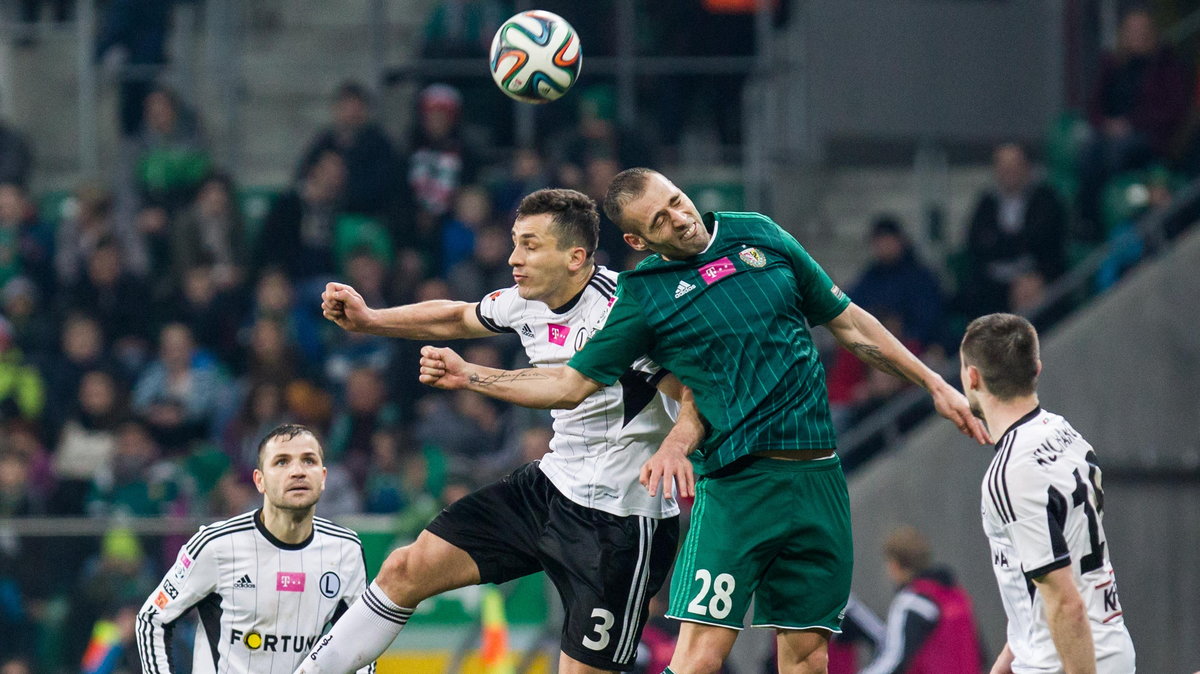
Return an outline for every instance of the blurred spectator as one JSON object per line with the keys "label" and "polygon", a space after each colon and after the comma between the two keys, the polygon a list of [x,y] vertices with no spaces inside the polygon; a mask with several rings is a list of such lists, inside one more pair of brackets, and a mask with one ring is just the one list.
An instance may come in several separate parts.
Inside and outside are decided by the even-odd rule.
{"label": "blurred spectator", "polygon": [[73,212],[60,222],[55,230],[54,263],[57,277],[62,286],[69,287],[78,280],[83,273],[92,254],[102,243],[115,243],[130,262],[143,257],[144,251],[140,236],[135,232],[132,223],[122,224],[115,219],[113,197],[107,189],[92,185],[85,185],[76,191],[70,208]]}
{"label": "blurred spectator", "polygon": [[947,568],[931,566],[932,559],[928,541],[913,527],[902,527],[892,532],[884,544],[885,570],[898,590],[888,612],[886,637],[875,658],[860,674],[898,674],[902,672],[936,672],[940,674],[978,674],[984,664],[970,598]]}
{"label": "blurred spectator", "polygon": [[859,306],[887,307],[889,311],[897,315],[904,327],[904,335],[924,348],[938,342],[942,325],[942,292],[936,275],[918,259],[912,243],[899,220],[889,214],[876,218],[871,227],[868,239],[870,257],[866,267],[850,290],[850,295]]}
{"label": "blurred spectator", "polygon": [[617,110],[616,94],[612,86],[607,84],[598,84],[586,87],[576,93],[578,121],[573,128],[551,142],[552,149],[550,155],[553,161],[573,165],[583,171],[591,160],[599,159],[612,160],[618,164],[615,173],[627,167],[653,165],[652,142],[635,129],[620,126],[616,120]]}
{"label": "blurred spectator", "polygon": [[1104,182],[1121,171],[1144,166],[1154,159],[1165,160],[1172,157],[1177,136],[1185,121],[1192,98],[1193,82],[1188,65],[1160,41],[1158,31],[1149,10],[1136,8],[1123,15],[1115,51],[1104,56],[1098,79],[1089,103],[1089,120],[1094,135],[1084,149],[1081,164],[1079,204],[1083,227],[1081,234],[1090,241],[1102,240],[1100,197]]}
{"label": "blurred spectator", "polygon": [[23,187],[16,183],[0,183],[0,287],[19,274],[27,277],[39,287],[48,291],[53,290],[53,252],[54,238],[53,229],[39,219],[36,209],[29,199]]}
{"label": "blurred spectator", "polygon": [[251,328],[249,342],[246,346],[246,357],[245,380],[253,386],[262,383],[268,383],[282,387],[305,374],[305,362],[298,349],[291,340],[283,324],[278,320],[263,317],[256,321]]}
{"label": "blurred spectator", "polygon": [[168,88],[158,87],[149,92],[144,99],[143,127],[138,140],[137,182],[146,203],[164,207],[172,216],[192,199],[195,191],[211,170],[211,161],[195,115],[186,109],[176,93]]}
{"label": "blurred spectator", "polygon": [[384,213],[391,206],[400,183],[401,170],[399,159],[391,141],[381,126],[372,119],[371,96],[365,87],[356,82],[345,82],[336,90],[332,108],[332,124],[317,135],[302,156],[296,179],[301,180],[328,149],[336,152],[344,159],[346,171],[344,200],[343,205],[347,211],[372,215]]}
{"label": "blurred spectator", "polygon": [[512,221],[521,200],[527,195],[539,189],[550,187],[551,183],[545,160],[540,152],[534,148],[517,148],[512,155],[510,167],[492,188],[493,198],[498,221],[507,222]]}
{"label": "blurred spectator", "polygon": [[479,301],[487,293],[514,285],[512,270],[508,261],[513,246],[511,233],[507,228],[497,225],[490,225],[479,230],[476,234],[474,248],[470,257],[453,266],[447,275],[450,288],[450,297],[463,301]]}
{"label": "blurred spectator", "polygon": [[31,364],[15,343],[11,324],[4,317],[0,315],[0,422],[18,418],[33,422],[40,419],[45,403],[45,386],[42,376],[35,366]]}
{"label": "blurred spectator", "polygon": [[36,670],[33,669],[32,659],[24,656],[15,656],[15,657],[4,659],[0,659],[0,674],[36,674]]}
{"label": "blurred spectator", "polygon": [[397,513],[408,506],[410,498],[406,492],[399,448],[399,441],[395,432],[389,430],[379,429],[371,436],[370,459],[363,491],[363,511],[367,513]]}
{"label": "blurred spectator", "polygon": [[[425,22],[423,39],[420,46],[420,56],[428,58],[478,58],[481,63],[488,57],[492,39],[502,22],[513,13],[512,0],[439,0],[433,7]],[[462,92],[465,105],[465,118],[485,128],[495,140],[512,132],[512,104],[506,96],[498,96],[489,79],[472,76],[458,76],[442,80]]]}
{"label": "blurred spectator", "polygon": [[323,430],[328,428],[333,411],[333,400],[331,395],[310,381],[306,380],[294,380],[285,387],[286,415],[290,422],[314,428]]}
{"label": "blurred spectator", "polygon": [[220,290],[232,290],[244,279],[246,264],[246,238],[241,214],[237,202],[236,188],[230,176],[222,173],[211,174],[202,182],[192,203],[175,221],[169,232],[172,275],[176,281],[182,279],[187,270],[202,264],[209,266],[213,279]]}
{"label": "blurred spectator", "polygon": [[40,303],[41,296],[36,285],[23,275],[11,279],[0,288],[0,307],[4,316],[9,319],[13,334],[14,343],[31,359],[41,362],[48,351],[53,350],[56,334],[52,313],[46,310]]}
{"label": "blurred spectator", "polygon": [[97,319],[104,333],[106,342],[119,350],[134,348],[144,352],[150,330],[150,313],[147,309],[149,292],[145,284],[125,269],[121,250],[112,238],[99,241],[87,260],[85,274],[68,289],[65,303],[68,310],[90,313]]}
{"label": "blurred spectator", "polygon": [[180,288],[168,299],[161,312],[164,322],[179,322],[188,326],[200,347],[214,354],[223,364],[235,364],[240,357],[240,345],[237,340],[241,317],[245,312],[244,301],[234,292],[224,290],[219,284],[219,276],[210,265],[199,264],[185,270],[179,277]]}
{"label": "blurred spectator", "polygon": [[373,369],[361,368],[351,372],[346,381],[344,407],[335,414],[327,439],[326,454],[330,461],[340,462],[348,468],[359,490],[365,482],[372,452],[372,437],[377,431],[395,428],[400,423],[399,412],[395,404],[389,402],[386,387],[381,374]]}
{"label": "blurred spectator", "polygon": [[[435,259],[441,253],[441,236],[444,220],[451,210],[459,186],[474,182],[479,166],[478,152],[465,138],[462,132],[462,98],[458,90],[446,84],[433,84],[424,88],[419,94],[417,119],[411,137],[407,179],[415,200],[415,216],[412,239],[419,250]],[[435,268],[441,265],[435,261]]]}
{"label": "blurred spectator", "polygon": [[323,346],[320,335],[319,299],[316,304],[303,304],[297,301],[296,292],[286,275],[278,270],[269,270],[259,278],[255,291],[255,301],[245,325],[249,329],[260,320],[265,319],[277,322],[284,327],[289,341],[299,348],[305,363],[319,364],[323,357]]}
{"label": "blurred spectator", "polygon": [[168,462],[161,461],[161,452],[146,427],[137,422],[129,421],[119,426],[111,462],[94,479],[88,505],[88,512],[95,516],[121,515],[139,517],[170,515],[170,506],[182,493],[175,467]]}
{"label": "blurred spectator", "polygon": [[439,395],[426,396],[418,405],[419,417],[416,426],[416,435],[421,443],[436,447],[445,453],[453,470],[476,469],[480,460],[486,459],[502,450],[503,419],[496,406],[489,399],[476,395],[463,395],[464,391],[456,391],[447,396]]}
{"label": "blurred spectator", "polygon": [[59,352],[45,359],[41,368],[46,381],[46,410],[44,421],[48,437],[57,437],[59,428],[76,409],[80,381],[86,372],[100,369],[115,370],[106,353],[103,334],[100,325],[94,318],[82,313],[70,313],[62,324]]}
{"label": "blurred spectator", "polygon": [[[838,430],[848,428],[886,403],[888,399],[908,385],[905,381],[872,368],[845,349],[838,349],[835,353],[833,363],[829,370],[827,382],[831,415]],[[891,311],[888,307],[867,305],[866,309],[880,321],[909,351],[919,356],[924,355],[924,346],[907,335],[906,328],[899,314]]]}
{"label": "blurred spectator", "polygon": [[[0,641],[0,660],[21,655],[32,656],[36,640],[34,603],[43,599],[50,585],[45,569],[50,560],[42,558],[43,548],[36,537],[25,537],[6,532],[0,535],[0,634],[5,635]],[[0,520],[7,518],[44,515],[44,508],[37,494],[30,487],[28,461],[19,453],[8,447],[0,447]]]}
{"label": "blurred spectator", "polygon": [[86,499],[97,476],[109,466],[116,448],[116,428],[127,417],[126,393],[108,373],[97,370],[86,373],[79,382],[76,408],[63,425],[58,437],[53,459],[57,482],[50,505],[56,514],[81,515],[85,512]]}
{"label": "blurred spectator", "polygon": [[553,436],[553,429],[543,426],[535,426],[526,429],[521,433],[519,441],[520,463],[526,463],[539,460],[550,452],[550,442]]}
{"label": "blurred spectator", "polygon": [[0,183],[10,183],[19,185],[23,187],[28,186],[32,165],[32,152],[28,141],[23,134],[3,121],[0,121]]}
{"label": "blurred spectator", "polygon": [[[88,560],[71,593],[72,603],[65,627],[67,635],[91,635],[96,622],[113,615],[125,606],[137,607],[157,586],[159,578],[155,575],[150,556],[145,553],[142,542],[129,530],[117,528],[109,531],[103,537],[99,554]],[[65,640],[67,652],[63,654],[66,662],[80,662],[88,643],[84,638]]]}
{"label": "blurred spectator", "polygon": [[26,463],[28,487],[37,500],[45,501],[51,493],[54,486],[55,477],[51,457],[38,434],[38,429],[35,424],[21,420],[13,420],[0,427],[0,434],[7,437],[9,450],[19,455]]}
{"label": "blurred spectator", "polygon": [[220,518],[232,517],[253,510],[261,504],[261,497],[256,491],[253,484],[235,474],[233,471],[228,471],[220,479],[210,495],[211,506],[210,511],[213,516]]}
{"label": "blurred spectator", "polygon": [[138,606],[131,603],[125,603],[120,606],[107,611],[94,624],[80,666],[80,674],[120,674],[138,672],[142,666],[135,642]]}
{"label": "blurred spectator", "polygon": [[1068,213],[1053,189],[1043,182],[1036,181],[1025,151],[1017,144],[1003,144],[996,149],[993,156],[995,187],[980,196],[968,226],[966,247],[967,273],[959,295],[960,309],[972,316],[1010,309],[1007,300],[1011,285],[1017,277],[1029,273],[1038,273],[1046,284],[1056,279],[1066,270],[1066,253]]}
{"label": "blurred spectator", "polygon": [[190,330],[184,324],[172,323],[162,329],[159,336],[158,358],[149,364],[145,372],[137,382],[133,392],[133,409],[143,419],[158,441],[168,453],[182,448],[191,440],[204,437],[214,419],[223,391],[221,376],[211,359],[197,358],[194,340]]}
{"label": "blurred spectator", "polygon": [[106,5],[100,33],[96,40],[96,55],[112,68],[119,71],[119,127],[122,137],[134,137],[142,128],[143,116],[143,102],[152,89],[157,73],[167,61],[166,46],[173,0],[113,0]]}
{"label": "blurred spectator", "polygon": [[273,204],[264,221],[253,259],[259,268],[278,267],[285,271],[289,279],[297,282],[333,274],[336,269],[334,242],[337,217],[341,211],[346,185],[346,165],[341,153],[326,148],[316,156],[295,188],[281,195]]}
{"label": "blurred spectator", "polygon": [[475,244],[476,234],[492,222],[492,209],[489,196],[485,189],[477,185],[469,185],[461,188],[455,198],[452,216],[448,218],[443,230],[440,259],[443,273],[470,256]]}
{"label": "blurred spectator", "polygon": [[285,413],[284,386],[274,382],[258,380],[252,382],[242,401],[239,410],[222,431],[221,440],[222,449],[231,461],[233,472],[238,475],[248,475],[257,467],[258,443],[270,430],[287,421]]}

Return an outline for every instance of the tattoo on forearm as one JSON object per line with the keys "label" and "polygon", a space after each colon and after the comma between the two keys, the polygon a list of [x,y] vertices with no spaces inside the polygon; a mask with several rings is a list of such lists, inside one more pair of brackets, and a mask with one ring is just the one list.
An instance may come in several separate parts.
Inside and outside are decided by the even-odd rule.
{"label": "tattoo on forearm", "polygon": [[471,373],[468,377],[469,382],[474,385],[485,387],[490,385],[522,380],[544,380],[550,377],[535,371],[517,371],[515,372],[504,372],[499,374],[483,376],[476,373]]}
{"label": "tattoo on forearm", "polygon": [[876,345],[863,343],[852,343],[848,347],[856,356],[868,364],[885,373],[907,381],[913,381],[910,377],[900,370],[894,362],[883,354],[880,348]]}

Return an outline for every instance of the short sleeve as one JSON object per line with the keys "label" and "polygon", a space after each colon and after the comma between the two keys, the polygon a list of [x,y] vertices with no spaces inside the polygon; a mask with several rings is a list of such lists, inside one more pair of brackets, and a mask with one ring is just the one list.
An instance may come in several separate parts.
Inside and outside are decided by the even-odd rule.
{"label": "short sleeve", "polygon": [[476,305],[476,314],[482,325],[490,331],[498,333],[512,333],[516,331],[511,327],[512,322],[510,317],[512,313],[514,301],[521,299],[515,287],[492,291]]}
{"label": "short sleeve", "polygon": [[584,347],[567,364],[583,375],[608,386],[618,381],[623,374],[649,350],[652,343],[652,333],[650,327],[645,323],[643,311],[626,285],[626,276],[622,275],[619,279],[613,306],[602,329],[593,336]]}
{"label": "short sleeve", "polygon": [[821,325],[837,317],[849,306],[851,300],[831,279],[823,269],[793,236],[775,224],[783,241],[784,252],[789,259],[797,279],[797,284],[803,298],[802,313],[811,325]]}
{"label": "short sleeve", "polygon": [[1026,577],[1032,580],[1056,569],[1068,566],[1072,562],[1065,534],[1068,517],[1071,511],[1071,496],[1063,492],[1043,477],[1031,475],[1020,475],[1021,469],[1014,467],[1006,478],[1009,486],[1022,485],[1022,488],[1010,491],[1015,519],[1006,526]]}

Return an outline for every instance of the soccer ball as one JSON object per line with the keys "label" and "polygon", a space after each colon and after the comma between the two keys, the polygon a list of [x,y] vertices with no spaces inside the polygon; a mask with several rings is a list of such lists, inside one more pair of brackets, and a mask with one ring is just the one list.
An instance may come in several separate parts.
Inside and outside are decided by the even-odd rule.
{"label": "soccer ball", "polygon": [[558,15],[543,10],[531,10],[516,14],[501,25],[493,39],[490,51],[490,67],[493,79],[502,92],[517,100],[530,103],[545,103],[558,99],[573,85],[579,74],[582,57],[579,39],[571,25]]}

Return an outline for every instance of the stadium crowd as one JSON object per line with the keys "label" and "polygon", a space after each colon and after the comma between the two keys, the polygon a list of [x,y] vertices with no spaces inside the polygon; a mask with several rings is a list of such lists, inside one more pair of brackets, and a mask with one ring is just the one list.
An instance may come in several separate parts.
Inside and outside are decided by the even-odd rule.
{"label": "stadium crowd", "polygon": [[[227,516],[253,509],[258,499],[249,478],[263,432],[284,421],[306,424],[323,432],[330,484],[319,510],[324,517],[366,512],[397,515],[399,536],[414,536],[446,502],[548,451],[549,417],[468,393],[444,394],[417,384],[418,344],[342,331],[321,317],[319,294],[328,280],[349,282],[375,307],[439,298],[473,301],[513,283],[507,266],[513,212],[522,195],[542,187],[573,187],[600,201],[612,177],[625,167],[662,161],[661,149],[617,124],[613,91],[602,84],[572,93],[578,116],[543,146],[499,153],[471,133],[480,123],[456,86],[434,82],[419,90],[412,131],[401,143],[374,120],[372,95],[365,86],[348,81],[334,93],[330,120],[297,156],[294,182],[272,197],[266,213],[249,212],[238,184],[214,162],[195,113],[168,88],[151,88],[142,101],[135,131],[136,169],[108,184],[80,185],[61,209],[44,209],[29,191],[33,139],[0,125],[0,516]],[[1093,140],[1080,148],[1083,190],[1040,180],[1026,151],[1007,143],[994,152],[995,188],[982,195],[969,223],[957,293],[917,258],[903,222],[883,216],[870,227],[870,258],[860,279],[844,285],[856,302],[877,315],[917,353],[950,353],[956,318],[997,310],[1027,311],[1068,267],[1073,246],[1129,235],[1129,219],[1170,202],[1176,174],[1152,166],[1186,167],[1188,155],[1175,153],[1186,129],[1194,81],[1136,11],[1126,18],[1120,49],[1107,61],[1092,107]],[[32,654],[40,626],[54,620],[82,634],[115,607],[141,603],[180,540],[113,534],[100,541],[20,538],[0,532],[0,658]],[[830,397],[839,420],[849,424],[895,392],[896,380],[874,376],[856,359],[830,353]],[[1130,170],[1150,172],[1146,201],[1108,216],[1102,194],[1105,181]],[[523,366],[519,340],[508,336],[460,347],[470,362],[508,368]],[[622,270],[640,261],[610,223],[601,223],[600,263]],[[1110,283],[1140,254],[1127,246],[1097,283]],[[1152,118],[1163,97],[1185,99],[1172,119]],[[72,594],[68,616],[49,616],[49,598]],[[43,572],[53,563],[57,579],[81,579],[66,587]],[[433,16],[430,31],[447,30]]]}

